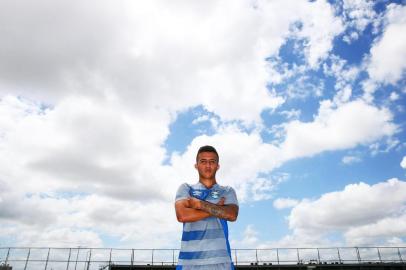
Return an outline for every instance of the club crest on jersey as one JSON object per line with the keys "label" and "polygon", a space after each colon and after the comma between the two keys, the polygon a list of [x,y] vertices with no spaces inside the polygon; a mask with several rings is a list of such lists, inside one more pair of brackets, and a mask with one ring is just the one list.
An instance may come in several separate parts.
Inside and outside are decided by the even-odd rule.
{"label": "club crest on jersey", "polygon": [[210,195],[211,195],[211,198],[216,199],[220,198],[219,197],[219,191],[212,191]]}

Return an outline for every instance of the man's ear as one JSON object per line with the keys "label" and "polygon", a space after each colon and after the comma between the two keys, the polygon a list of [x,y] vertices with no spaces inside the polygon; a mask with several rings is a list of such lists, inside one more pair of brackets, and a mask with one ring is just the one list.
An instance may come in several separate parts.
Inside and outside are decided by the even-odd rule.
{"label": "man's ear", "polygon": [[220,164],[218,162],[217,166],[217,170],[221,169],[220,168]]}
{"label": "man's ear", "polygon": [[197,164],[194,165],[195,169],[198,169]]}

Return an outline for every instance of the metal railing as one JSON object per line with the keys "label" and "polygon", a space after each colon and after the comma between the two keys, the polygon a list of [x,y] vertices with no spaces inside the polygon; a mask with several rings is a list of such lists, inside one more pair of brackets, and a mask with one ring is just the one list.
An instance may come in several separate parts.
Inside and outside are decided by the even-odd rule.
{"label": "metal railing", "polygon": [[[67,270],[89,270],[110,268],[111,265],[128,265],[132,266],[141,265],[176,265],[179,251],[179,249],[134,249],[78,247],[72,248],[40,247],[0,247],[0,270],[7,270],[12,268],[14,270],[54,270],[58,269]],[[264,264],[282,265],[291,264],[350,264],[373,263],[406,263],[406,247],[324,247],[322,248],[280,248],[258,249],[233,249],[231,254],[235,265]]]}

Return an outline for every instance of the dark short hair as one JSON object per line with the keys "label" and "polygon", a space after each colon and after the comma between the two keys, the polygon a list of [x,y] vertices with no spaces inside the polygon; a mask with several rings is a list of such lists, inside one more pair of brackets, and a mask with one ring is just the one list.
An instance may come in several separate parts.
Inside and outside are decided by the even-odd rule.
{"label": "dark short hair", "polygon": [[198,155],[203,152],[211,152],[215,153],[217,157],[217,161],[219,161],[219,156],[216,150],[213,146],[207,145],[200,147],[197,153],[196,158],[196,162],[198,162]]}

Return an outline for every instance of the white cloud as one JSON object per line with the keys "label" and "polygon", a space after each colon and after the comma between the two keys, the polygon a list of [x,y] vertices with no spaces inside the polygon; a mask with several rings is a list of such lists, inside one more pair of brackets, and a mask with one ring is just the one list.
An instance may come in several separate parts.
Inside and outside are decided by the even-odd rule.
{"label": "white cloud", "polygon": [[[338,242],[333,242],[328,239],[327,238],[316,233],[310,234],[289,234],[276,241],[264,241],[263,236],[264,232],[257,230],[254,225],[251,224],[246,226],[241,237],[234,236],[231,242],[232,248],[251,249],[274,249],[275,247],[282,248],[288,248],[288,250],[279,250],[280,260],[297,260],[297,255],[295,247],[329,247],[342,245]],[[242,252],[238,253],[239,260],[256,261],[256,256],[255,251]],[[277,260],[277,256],[276,252],[270,255],[269,251],[265,252],[258,251],[257,255],[259,260]],[[302,258],[308,255],[306,251],[302,249],[301,254]]]}
{"label": "white cloud", "polygon": [[398,100],[400,96],[395,92],[391,92],[389,99],[392,101],[394,101]]}
{"label": "white cloud", "polygon": [[343,3],[344,14],[347,20],[347,24],[352,27],[354,27],[357,31],[362,32],[366,28],[368,24],[373,23],[374,19],[376,19],[377,14],[374,10],[374,1],[368,0],[344,0]]}
{"label": "white cloud", "polygon": [[368,244],[373,244],[379,242],[379,238],[385,238],[390,240],[397,237],[406,235],[406,213],[398,216],[393,217],[389,216],[375,222],[366,225],[353,227],[346,231],[344,235],[346,241],[349,245]]}
{"label": "white cloud", "polygon": [[315,79],[308,75],[303,75],[294,79],[293,83],[289,83],[284,91],[289,99],[298,99],[298,98],[303,100],[308,97],[311,96],[319,98],[323,95],[323,92],[325,88],[322,80],[315,81],[313,80]]}
{"label": "white cloud", "polygon": [[291,208],[299,204],[299,201],[294,199],[288,198],[278,198],[273,202],[273,206],[277,209],[280,209]]}
{"label": "white cloud", "polygon": [[389,84],[393,84],[397,83],[404,73],[406,66],[406,50],[404,49],[406,46],[406,36],[403,34],[406,30],[406,7],[398,5],[392,4],[388,6],[388,10],[386,16],[387,24],[384,30],[382,37],[377,40],[373,45],[371,49],[371,55],[370,62],[367,69],[370,77],[373,81]]}
{"label": "white cloud", "polygon": [[404,156],[400,164],[400,166],[404,169],[406,169],[406,156]]}
{"label": "white cloud", "polygon": [[380,153],[387,153],[399,146],[400,146],[400,141],[397,139],[393,137],[390,137],[385,140],[380,141],[373,143],[370,145],[369,146],[370,152],[371,150],[371,155],[374,156]]}
{"label": "white cloud", "polygon": [[270,180],[265,178],[257,178],[252,181],[251,194],[252,192],[251,199],[254,201],[258,201],[270,199],[272,196],[270,193],[274,188],[277,185]]}
{"label": "white cloud", "polygon": [[[331,76],[335,77],[336,81],[335,88],[336,90],[345,91],[342,89],[348,89],[349,87],[354,81],[358,76],[361,70],[360,68],[356,66],[348,65],[346,61],[335,55],[332,55],[328,58],[331,60],[331,64],[323,63],[323,70],[325,74]],[[349,101],[349,97],[344,101]]]}
{"label": "white cloud", "polygon": [[[159,106],[173,112],[201,104],[225,119],[241,119],[247,122],[258,121],[260,112],[265,108],[275,108],[284,101],[280,98],[272,95],[266,89],[267,77],[264,58],[276,52],[282,42],[282,36],[288,31],[289,23],[295,16],[270,20],[266,13],[277,7],[289,13],[289,5],[275,3],[276,7],[268,6],[255,9],[247,2],[233,2],[229,5],[212,2],[203,4],[180,2],[169,5],[164,1],[146,2],[125,1],[118,6],[105,1],[72,4],[68,2],[56,3],[45,0],[23,9],[26,14],[22,15],[18,3],[2,2],[2,19],[8,21],[0,33],[8,43],[2,43],[3,60],[0,90],[9,94],[10,90],[42,100],[54,103],[68,94],[81,94],[96,97],[121,98],[140,113]],[[15,12],[22,16],[20,20],[13,20]],[[154,13],[159,20],[150,18]],[[33,25],[32,32],[26,32]],[[23,63],[24,68],[22,73],[20,67]],[[100,26],[105,31],[99,32]]]}
{"label": "white cloud", "polygon": [[350,43],[354,40],[357,40],[359,38],[359,34],[356,32],[352,32],[348,35],[344,35],[343,37],[343,41],[347,43],[348,44],[352,44]]}
{"label": "white cloud", "polygon": [[19,233],[16,233],[16,243],[22,246],[39,246],[37,247],[45,246],[49,247],[54,245],[57,243],[59,247],[75,247],[79,246],[96,247],[102,247],[102,241],[98,233],[90,230],[77,229],[69,228],[59,228],[40,231],[36,230],[31,230],[26,227],[18,227]]}
{"label": "white cloud", "polygon": [[[296,206],[292,210],[289,217],[289,226],[298,235],[313,233],[320,236],[333,232],[343,232],[346,238],[347,243],[351,243],[357,239],[363,239],[367,242],[360,243],[358,240],[356,244],[368,244],[373,243],[366,240],[366,238],[371,237],[379,238],[384,241],[390,239],[394,236],[404,234],[403,226],[399,226],[404,223],[405,210],[403,206],[406,202],[406,182],[395,179],[390,180],[372,185],[363,183],[347,185],[342,191],[327,193],[315,200],[303,200]],[[390,224],[399,224],[390,229]]]}
{"label": "white cloud", "polygon": [[[317,10],[319,11],[318,16],[310,16],[306,14],[303,23],[303,29],[298,34],[299,37],[307,39],[305,47],[305,54],[310,67],[315,68],[318,66],[320,60],[325,59],[332,48],[332,44],[334,37],[341,33],[344,29],[342,22],[339,18],[335,17],[333,8],[325,1],[316,1],[312,4],[303,8]],[[326,32],[325,26],[329,26]]]}
{"label": "white cloud", "polygon": [[[0,206],[2,210],[0,217],[2,221],[2,229],[10,232],[5,235],[15,236],[14,245],[37,245],[54,246],[52,245],[101,247],[105,244],[101,239],[102,234],[118,238],[122,246],[129,246],[142,248],[165,247],[177,246],[174,240],[180,234],[181,224],[177,223],[172,203],[165,201],[145,201],[141,203],[134,201],[124,201],[93,194],[95,195],[78,196],[67,198],[60,196],[49,196],[43,197],[35,196],[22,199],[16,196],[10,197],[5,196],[5,199]],[[164,239],[165,244],[161,244]]]}
{"label": "white cloud", "polygon": [[347,165],[349,164],[358,163],[356,162],[360,162],[363,160],[360,157],[356,156],[344,156],[342,159],[342,163],[347,164]]}
{"label": "white cloud", "polygon": [[299,110],[291,109],[293,110],[285,111],[281,111],[280,114],[284,116],[289,120],[294,119],[298,119],[300,117],[301,113],[301,111]]}
{"label": "white cloud", "polygon": [[337,108],[329,101],[325,101],[321,103],[318,114],[315,118],[313,122],[305,122],[293,121],[287,124],[285,128],[286,132],[286,138],[281,147],[286,159],[305,156],[310,156],[324,151],[351,148],[359,144],[365,144],[386,136],[390,136],[396,132],[396,127],[392,122],[392,114],[386,109],[379,109],[366,103],[361,100],[356,100],[343,104]]}
{"label": "white cloud", "polygon": [[[234,240],[232,244],[234,248],[256,248],[260,241],[258,237],[259,233],[255,230],[254,225],[250,224],[245,227],[245,228],[243,232],[243,236],[242,239],[238,241]],[[242,259],[241,257],[240,260]]]}
{"label": "white cloud", "polygon": [[159,146],[168,133],[169,117],[158,111],[147,116],[152,121],[145,121],[146,117],[141,114],[134,114],[114,101],[103,101],[86,98],[71,97],[64,100],[52,109],[41,110],[41,105],[11,96],[6,96],[0,100],[0,130],[3,134],[0,140],[0,173],[2,177],[0,181],[0,218],[5,229],[15,228],[9,235],[19,236],[13,245],[39,244],[43,243],[50,246],[65,243],[71,246],[81,245],[96,246],[104,245],[100,235],[109,234],[121,240],[123,245],[130,242],[144,248],[153,244],[162,246],[160,239],[166,239],[169,246],[180,228],[176,221],[171,201],[180,182],[175,173],[162,163],[165,157],[165,151]]}
{"label": "white cloud", "polygon": [[[143,177],[148,177],[150,183],[157,180],[147,168],[153,164],[158,167],[164,158],[165,151],[158,146],[167,137],[169,118],[157,112],[147,116],[152,121],[145,121],[143,115],[139,114],[133,116],[118,104],[113,102],[99,102],[86,98],[73,98],[66,99],[53,109],[44,112],[31,104],[8,96],[1,101],[0,106],[5,114],[2,114],[1,119],[10,119],[14,126],[7,125],[7,121],[0,120],[5,126],[5,134],[0,142],[2,154],[0,158],[3,165],[0,169],[8,178],[3,180],[26,192],[48,192],[57,190],[68,191],[100,192],[119,198],[139,198],[151,196],[165,197],[166,196],[147,187]],[[27,106],[31,106],[32,113],[26,113]],[[137,153],[143,153],[142,157]]]}
{"label": "white cloud", "polygon": [[[173,112],[201,104],[207,109],[219,115],[225,120],[240,119],[247,123],[260,121],[259,114],[266,108],[274,109],[285,101],[267,90],[266,85],[270,79],[264,58],[277,54],[287,35],[291,24],[299,21],[303,23],[303,29],[296,34],[307,40],[306,49],[309,63],[313,66],[326,57],[332,46],[332,40],[342,29],[340,20],[336,18],[330,5],[325,1],[310,2],[306,1],[258,1],[254,7],[252,3],[244,1],[193,3],[179,1],[169,5],[166,1],[143,2],[125,1],[118,5],[113,5],[107,1],[80,3],[63,2],[58,3],[44,0],[33,5],[12,1],[2,1],[1,17],[7,27],[1,29],[0,35],[8,42],[2,43],[2,76],[0,80],[0,91],[7,93],[11,91],[45,101],[55,103],[66,95],[79,93],[96,97],[121,98],[139,112],[160,106]],[[25,5],[22,15],[20,5]]]}
{"label": "white cloud", "polygon": [[204,122],[211,120],[210,119],[209,115],[202,115],[198,117],[192,121],[192,124],[198,124]]}

